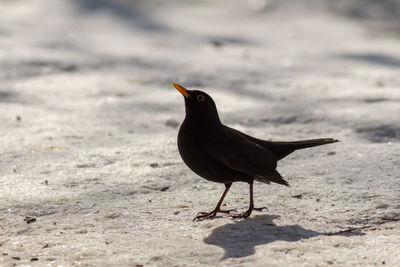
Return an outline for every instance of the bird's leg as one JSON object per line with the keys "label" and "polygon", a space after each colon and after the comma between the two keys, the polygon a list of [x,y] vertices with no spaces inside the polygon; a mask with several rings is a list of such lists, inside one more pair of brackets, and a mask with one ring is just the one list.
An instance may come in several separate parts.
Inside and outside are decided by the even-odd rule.
{"label": "bird's leg", "polygon": [[249,182],[250,190],[250,205],[248,210],[242,213],[236,215],[232,215],[232,218],[246,218],[250,216],[253,210],[260,211],[264,210],[262,209],[267,209],[266,207],[258,208],[254,208],[253,191],[253,182],[251,182],[250,184]]}
{"label": "bird's leg", "polygon": [[236,211],[235,209],[229,210],[221,210],[221,206],[224,199],[232,184],[233,183],[228,183],[230,184],[225,184],[225,190],[222,195],[216,207],[213,211],[209,212],[199,212],[195,218],[194,217],[193,221],[197,220],[210,219],[215,217],[217,213],[226,213],[228,214],[233,211],[237,212]]}

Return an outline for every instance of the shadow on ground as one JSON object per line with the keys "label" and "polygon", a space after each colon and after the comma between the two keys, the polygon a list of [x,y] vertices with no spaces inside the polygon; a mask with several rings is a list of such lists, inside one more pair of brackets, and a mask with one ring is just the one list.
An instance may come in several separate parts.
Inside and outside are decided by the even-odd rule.
{"label": "shadow on ground", "polygon": [[107,0],[76,0],[73,4],[86,14],[94,13],[99,11],[108,12],[115,17],[128,23],[132,23],[135,27],[143,30],[152,32],[169,31],[169,28],[153,19],[147,12],[141,8],[140,1],[130,1],[130,2]]}
{"label": "shadow on ground", "polygon": [[360,127],[356,129],[355,128],[355,132],[365,138],[371,142],[375,143],[394,142],[396,142],[400,140],[400,128],[395,125],[389,125],[381,124],[383,125],[370,126]]}
{"label": "shadow on ground", "polygon": [[[280,217],[276,215],[264,215],[224,225],[213,230],[211,234],[203,240],[205,243],[218,246],[224,249],[225,253],[221,260],[228,258],[239,258],[249,256],[255,254],[255,246],[268,244],[277,241],[284,241],[293,242],[322,235],[328,235],[327,233],[319,232],[302,228],[301,226],[295,225],[278,226],[273,223],[274,218],[275,219]],[[360,235],[360,233],[347,233],[341,235],[345,236]]]}
{"label": "shadow on ground", "polygon": [[400,59],[396,57],[384,54],[374,53],[367,53],[363,54],[347,54],[341,55],[341,57],[352,60],[360,61],[365,62],[371,64],[379,65],[387,67],[399,68],[400,66]]}

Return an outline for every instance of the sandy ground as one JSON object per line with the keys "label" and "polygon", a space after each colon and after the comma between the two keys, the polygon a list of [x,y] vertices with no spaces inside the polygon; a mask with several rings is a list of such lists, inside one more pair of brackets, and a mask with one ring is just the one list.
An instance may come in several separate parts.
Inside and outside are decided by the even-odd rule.
{"label": "sandy ground", "polygon": [[[177,266],[200,265],[239,266],[397,266],[400,262],[400,155],[400,43],[398,26],[378,17],[350,17],[341,9],[326,8],[318,1],[297,3],[270,1],[217,1],[172,1],[167,4],[162,1],[65,1],[57,0],[11,1],[1,0],[0,8],[0,266]],[[197,212],[213,209],[224,188],[221,184],[210,183],[196,176],[182,162],[177,151],[176,136],[185,111],[182,96],[170,84],[177,81],[189,88],[204,90],[214,97],[224,123],[257,137],[276,140],[292,140],[323,137],[340,138],[340,143],[296,152],[279,163],[278,170],[292,186],[255,184],[255,206],[268,206],[268,211],[256,212],[247,220],[233,220],[224,216],[200,222],[191,221]],[[236,182],[227,197],[225,206],[244,211],[248,206],[248,185]]]}

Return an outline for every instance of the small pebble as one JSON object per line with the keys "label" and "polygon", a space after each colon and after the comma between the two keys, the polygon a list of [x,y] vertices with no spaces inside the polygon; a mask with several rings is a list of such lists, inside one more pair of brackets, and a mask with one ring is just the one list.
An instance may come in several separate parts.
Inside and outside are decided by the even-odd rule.
{"label": "small pebble", "polygon": [[32,223],[36,221],[36,218],[28,216],[27,215],[24,219],[24,221],[28,224]]}
{"label": "small pebble", "polygon": [[216,40],[211,40],[211,44],[215,47],[222,47],[223,45],[224,44],[220,41]]}
{"label": "small pebble", "polygon": [[168,190],[169,188],[169,186],[165,186],[161,188],[160,191],[163,192]]}
{"label": "small pebble", "polygon": [[159,166],[158,163],[152,163],[149,165],[153,168],[155,168]]}

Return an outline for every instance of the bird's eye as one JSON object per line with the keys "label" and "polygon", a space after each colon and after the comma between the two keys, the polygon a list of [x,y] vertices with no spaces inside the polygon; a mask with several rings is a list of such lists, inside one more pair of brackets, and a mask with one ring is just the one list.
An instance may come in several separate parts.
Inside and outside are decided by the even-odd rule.
{"label": "bird's eye", "polygon": [[203,102],[205,99],[206,98],[202,95],[198,95],[196,98],[198,102]]}

